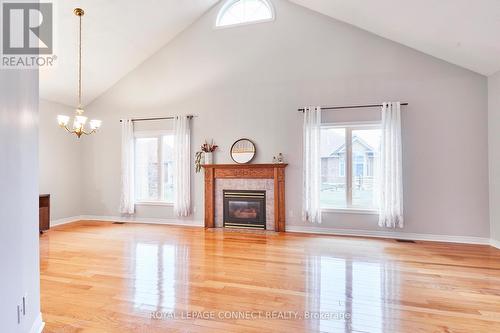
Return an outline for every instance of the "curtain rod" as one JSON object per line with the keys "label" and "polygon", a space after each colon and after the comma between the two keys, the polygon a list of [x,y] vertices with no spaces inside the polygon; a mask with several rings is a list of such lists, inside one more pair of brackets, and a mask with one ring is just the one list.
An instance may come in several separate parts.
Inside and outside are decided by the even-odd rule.
{"label": "curtain rod", "polygon": [[[362,108],[366,108],[381,107],[384,105],[380,104],[373,104],[371,105],[363,105],[343,106],[335,106],[321,107],[322,110],[332,110],[345,109]],[[303,108],[299,108],[298,110],[299,112],[303,112],[306,110]],[[406,102],[400,104],[401,106],[405,106],[409,104]]]}
{"label": "curtain rod", "polygon": [[[145,118],[133,118],[132,120],[133,122],[142,121],[149,121],[160,120],[164,120],[175,119],[175,117],[174,116],[170,116],[168,117],[163,117]],[[190,119],[191,119],[198,116],[191,115],[186,116]],[[120,122],[123,122],[123,119],[120,119]]]}

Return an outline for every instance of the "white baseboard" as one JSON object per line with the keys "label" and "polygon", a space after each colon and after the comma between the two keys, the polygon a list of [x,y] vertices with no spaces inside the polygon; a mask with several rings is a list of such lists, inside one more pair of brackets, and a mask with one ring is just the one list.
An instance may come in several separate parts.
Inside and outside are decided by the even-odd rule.
{"label": "white baseboard", "polygon": [[40,312],[39,314],[35,320],[29,332],[30,333],[42,333],[45,324],[42,319],[42,315]]}
{"label": "white baseboard", "polygon": [[81,220],[80,216],[73,216],[71,217],[63,218],[55,220],[51,220],[50,222],[50,226],[56,226],[65,224],[78,221]]}
{"label": "white baseboard", "polygon": [[153,218],[122,217],[118,216],[106,216],[84,215],[80,216],[75,216],[51,221],[51,226],[61,225],[83,220],[88,221],[98,221],[115,222],[138,223],[152,224],[173,225],[183,226],[204,227],[204,221],[200,220],[187,220],[172,218],[163,219]]}
{"label": "white baseboard", "polygon": [[131,217],[109,216],[103,216],[85,215],[80,216],[80,220],[95,221],[104,221],[119,222],[138,223],[153,224],[176,225],[187,226],[204,227],[204,221],[200,220],[187,220],[172,218],[167,218],[163,219],[157,218],[145,218]]}
{"label": "white baseboard", "polygon": [[326,228],[302,226],[287,226],[285,230],[288,232],[322,234],[336,235],[369,237],[384,238],[397,239],[444,242],[457,243],[491,245],[490,239],[478,237],[458,236],[439,235],[429,234],[406,233],[376,230],[362,230],[342,229]]}
{"label": "white baseboard", "polygon": [[[380,238],[428,241],[488,245],[500,249],[500,241],[479,237],[439,235],[431,234],[405,233],[379,230],[364,230],[346,229],[326,228],[303,226],[286,226],[286,232],[318,234],[337,235]],[[116,222],[137,223],[171,225],[199,227],[204,227],[204,220],[185,220],[172,218],[168,219],[144,218],[109,216],[81,215],[51,221],[51,226],[56,226],[83,220],[88,221],[99,221]]]}
{"label": "white baseboard", "polygon": [[490,240],[490,244],[493,248],[494,247],[498,249],[500,249],[500,241],[493,239]]}

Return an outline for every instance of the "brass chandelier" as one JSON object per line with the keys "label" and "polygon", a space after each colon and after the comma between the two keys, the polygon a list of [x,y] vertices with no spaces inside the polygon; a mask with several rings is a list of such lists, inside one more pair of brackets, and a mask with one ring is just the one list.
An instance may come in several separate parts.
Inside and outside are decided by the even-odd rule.
{"label": "brass chandelier", "polygon": [[90,130],[85,130],[85,125],[87,121],[87,117],[83,116],[84,112],[82,104],[82,18],[84,14],[84,10],[80,8],[75,8],[74,13],[79,19],[79,36],[78,71],[78,106],[76,110],[76,115],[74,118],[73,127],[71,130],[68,126],[71,117],[64,115],[58,115],[57,119],[60,127],[61,127],[70,133],[75,135],[79,138],[83,135],[89,135],[95,133],[101,126],[102,122],[99,120],[90,120],[89,125]]}

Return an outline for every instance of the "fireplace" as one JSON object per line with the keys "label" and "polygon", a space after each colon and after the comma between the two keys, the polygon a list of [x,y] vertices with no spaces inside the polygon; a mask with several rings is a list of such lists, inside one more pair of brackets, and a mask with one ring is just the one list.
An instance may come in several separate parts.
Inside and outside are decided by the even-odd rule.
{"label": "fireplace", "polygon": [[[285,227],[286,223],[285,216],[285,171],[287,164],[284,163],[280,164],[220,164],[202,165],[205,171],[204,188],[204,220],[206,228],[224,227],[224,202],[223,191],[227,189],[254,190],[266,190],[266,230],[270,230],[278,232],[285,232]],[[250,182],[247,184],[231,184],[232,180],[239,181]],[[271,180],[270,188],[266,181]],[[260,182],[257,187],[256,182]]]}
{"label": "fireplace", "polygon": [[223,190],[223,223],[224,227],[239,228],[262,229],[266,229],[266,191],[242,190]]}

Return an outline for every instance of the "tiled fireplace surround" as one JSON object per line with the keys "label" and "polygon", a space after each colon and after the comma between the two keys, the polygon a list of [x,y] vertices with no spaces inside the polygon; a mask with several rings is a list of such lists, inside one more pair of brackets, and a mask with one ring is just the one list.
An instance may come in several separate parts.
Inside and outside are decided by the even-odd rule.
{"label": "tiled fireplace surround", "polygon": [[274,181],[271,179],[215,179],[215,228],[223,227],[223,190],[257,190],[266,191],[266,230],[274,231]]}
{"label": "tiled fireplace surround", "polygon": [[211,165],[203,165],[205,172],[205,193],[204,197],[205,223],[205,227],[210,228],[219,227],[223,227],[223,190],[266,190],[266,230],[276,231],[281,232],[285,231],[285,169],[288,164],[213,164]]}

